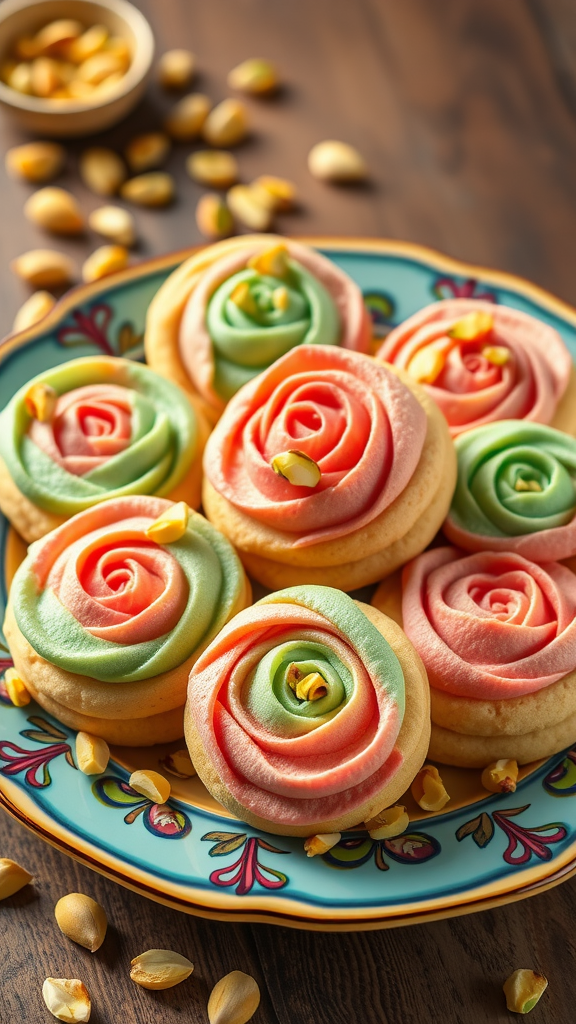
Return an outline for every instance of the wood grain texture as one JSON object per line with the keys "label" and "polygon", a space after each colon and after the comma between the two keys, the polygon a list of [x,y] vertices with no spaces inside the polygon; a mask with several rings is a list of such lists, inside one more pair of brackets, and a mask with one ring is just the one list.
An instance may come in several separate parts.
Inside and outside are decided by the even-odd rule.
{"label": "wood grain texture", "polygon": [[[294,234],[382,235],[422,242],[459,258],[523,274],[569,301],[576,302],[576,22],[572,0],[353,0],[209,0],[136,0],[155,29],[159,49],[188,44],[198,55],[200,73],[195,86],[218,100],[226,95],[227,70],[246,56],[264,55],[278,61],[288,85],[276,102],[248,100],[254,133],[238,151],[244,181],[267,171],[296,180],[304,200],[298,214],[280,219],[279,228]],[[209,923],[173,912],[114,885],[47,847],[4,815],[0,819],[0,855],[16,858],[36,874],[36,885],[0,906],[1,975],[0,1020],[4,1024],[48,1019],[39,994],[45,975],[82,976],[93,994],[95,1024],[206,1022],[206,999],[215,980],[236,967],[256,976],[264,996],[254,1024],[501,1024],[515,1019],[505,1009],[501,986],[505,976],[518,967],[538,968],[550,978],[549,989],[530,1020],[569,1024],[574,1020],[576,882],[499,910],[424,926],[354,935],[304,933],[271,927]],[[199,242],[193,211],[201,190],[187,178],[183,165],[189,146],[176,146],[168,164],[178,180],[178,202],[168,211],[136,211],[141,238],[138,258]],[[32,188],[7,178],[1,170],[0,332],[5,333],[26,293],[6,269],[9,260],[27,248],[46,244],[46,237],[23,219],[22,204]],[[306,168],[306,154],[313,143],[334,136],[358,145],[374,170],[371,185],[361,189],[331,188],[312,180]],[[76,889],[92,895],[107,908],[112,928],[104,946],[94,956],[68,942],[54,926],[53,905],[62,894]],[[155,994],[136,988],[127,977],[130,958],[150,946],[172,947],[190,957],[197,967],[191,979],[174,990]],[[121,147],[132,134],[157,127],[171,100],[152,86],[145,102],[127,123],[101,137],[100,142]],[[72,189],[88,211],[100,203],[80,185],[74,165],[83,144],[74,142],[63,184]],[[98,244],[95,237],[54,244],[81,260]],[[23,140],[20,132],[3,119],[0,134],[4,148]]]}

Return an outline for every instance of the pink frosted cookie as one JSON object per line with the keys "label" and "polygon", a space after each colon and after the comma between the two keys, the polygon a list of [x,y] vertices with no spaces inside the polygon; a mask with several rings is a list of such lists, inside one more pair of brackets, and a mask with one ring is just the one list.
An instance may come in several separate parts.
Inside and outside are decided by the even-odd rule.
{"label": "pink frosted cookie", "polygon": [[425,388],[441,409],[448,422],[453,436],[482,425],[504,419],[524,419],[551,425],[570,432],[576,432],[576,376],[570,355],[558,331],[532,316],[511,308],[476,299],[450,299],[431,304],[410,317],[390,333],[377,353],[378,357],[406,371]]}

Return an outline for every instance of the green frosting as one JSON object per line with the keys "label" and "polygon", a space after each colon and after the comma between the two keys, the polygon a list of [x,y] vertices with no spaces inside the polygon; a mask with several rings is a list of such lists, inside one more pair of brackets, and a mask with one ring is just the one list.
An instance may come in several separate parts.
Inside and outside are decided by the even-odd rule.
{"label": "green frosting", "polygon": [[[518,420],[509,420],[477,428],[460,436],[455,442],[458,461],[458,479],[449,517],[456,525],[470,533],[498,537],[519,536],[564,525],[572,520],[576,512],[576,439],[547,426]],[[523,484],[535,486],[541,490],[523,489]]]}
{"label": "green frosting", "polygon": [[38,592],[37,580],[32,565],[36,546],[32,545],[31,552],[16,572],[11,589],[11,599],[17,624],[25,637],[37,653],[50,663],[68,671],[108,682],[128,682],[145,679],[169,671],[181,664],[201,646],[205,647],[224,625],[237,601],[243,584],[243,571],[237,555],[225,537],[201,516],[191,516],[187,530],[182,539],[166,546],[180,564],[188,585],[188,601],[184,612],[174,629],[155,640],[131,645],[117,644],[94,636],[86,630],[62,604],[50,587]]}
{"label": "green frosting", "polygon": [[[243,270],[231,276],[212,295],[207,308],[207,326],[214,348],[215,367],[214,386],[217,392],[224,400],[228,400],[242,386],[295,346],[305,343],[331,345],[338,344],[340,337],[340,324],[338,312],[330,295],[321,283],[302,266],[294,261],[289,261],[290,273],[286,280],[260,274],[254,269]],[[230,295],[240,282],[247,282],[255,311],[251,316],[230,299]],[[277,309],[273,303],[273,292],[280,287],[286,288],[288,298],[286,309]]]}
{"label": "green frosting", "polygon": [[[303,735],[330,720],[349,702],[354,692],[354,680],[351,665],[346,664],[327,643],[304,639],[295,635],[293,639],[285,639],[266,654],[246,679],[243,689],[243,703],[256,719],[276,735],[291,737]],[[348,595],[332,588],[317,586],[299,586],[280,591],[262,599],[256,604],[293,603],[311,609],[322,615],[347,637],[372,679],[378,681],[397,707],[402,722],[405,709],[404,675],[399,660],[387,641]],[[287,679],[288,668],[295,664],[304,675],[316,671],[323,677],[327,691],[326,696],[314,701],[298,700]]]}
{"label": "green frosting", "polygon": [[[69,517],[105,499],[135,494],[168,495],[186,475],[196,455],[198,447],[198,427],[195,413],[186,398],[177,387],[140,364],[120,360],[111,367],[105,360],[88,358],[67,362],[34,378],[16,393],[0,415],[0,455],[18,489],[35,505],[50,513]],[[132,437],[128,447],[82,477],[69,473],[33,442],[27,434],[31,418],[26,408],[25,396],[35,383],[49,384],[59,396],[86,385],[105,384],[125,386],[132,409]]]}

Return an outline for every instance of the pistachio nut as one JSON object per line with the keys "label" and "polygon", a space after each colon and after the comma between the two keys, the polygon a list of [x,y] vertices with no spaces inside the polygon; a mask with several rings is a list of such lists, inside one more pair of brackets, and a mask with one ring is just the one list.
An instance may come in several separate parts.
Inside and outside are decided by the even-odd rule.
{"label": "pistachio nut", "polygon": [[31,75],[31,90],[34,95],[40,98],[49,98],[55,90],[65,83],[64,82],[59,63],[52,58],[43,56],[37,58],[32,62],[30,71]]}
{"label": "pistachio nut", "polygon": [[244,1024],[252,1018],[260,1003],[260,992],[259,987],[255,979],[241,971],[233,971],[221,979],[214,987],[209,998],[207,1010],[210,1024]]}
{"label": "pistachio nut", "polygon": [[490,792],[499,793],[511,793],[515,792],[519,771],[518,763],[514,760],[506,759],[501,759],[487,766],[482,773],[481,780],[482,786]]}
{"label": "pistachio nut", "polygon": [[270,228],[272,220],[272,207],[269,194],[259,186],[254,185],[250,186],[238,184],[232,187],[227,194],[227,203],[234,217],[244,225],[254,231],[261,232],[266,231]]}
{"label": "pistachio nut", "polygon": [[131,961],[130,977],[134,982],[142,987],[153,990],[162,990],[171,988],[187,979],[194,970],[194,965],[184,956],[171,950],[159,949],[151,949],[141,954]]}
{"label": "pistachio nut", "polygon": [[151,801],[155,804],[162,805],[169,799],[171,791],[171,786],[169,781],[159,773],[152,770],[137,770],[130,776],[129,785],[133,790]]}
{"label": "pistachio nut", "polygon": [[175,104],[165,119],[164,128],[168,135],[179,141],[191,141],[199,135],[211,109],[211,101],[206,95],[199,93],[192,93],[184,97]]}
{"label": "pistachio nut", "polygon": [[256,95],[269,94],[277,90],[279,83],[279,77],[275,66],[268,60],[257,58],[253,58],[244,61],[229,72],[227,80],[230,88]]}
{"label": "pistachio nut", "polygon": [[276,474],[295,486],[315,488],[321,479],[321,470],[317,463],[303,452],[296,450],[289,450],[272,457],[271,466]]}
{"label": "pistachio nut", "polygon": [[290,271],[288,250],[284,244],[280,243],[272,246],[256,254],[248,260],[248,267],[255,270],[262,275],[272,276],[284,280],[288,278]]}
{"label": "pistachio nut", "polygon": [[319,855],[323,855],[339,843],[341,839],[341,833],[337,832],[336,833],[320,834],[307,838],[304,843],[304,849],[308,857],[313,857]]}
{"label": "pistachio nut", "polygon": [[0,900],[8,898],[15,894],[32,881],[33,877],[29,872],[16,862],[8,858],[0,858]]}
{"label": "pistachio nut", "polygon": [[511,357],[511,352],[506,346],[496,345],[487,345],[481,348],[481,355],[491,364],[497,366],[502,366],[507,364]]}
{"label": "pistachio nut", "polygon": [[155,171],[146,173],[130,179],[124,183],[120,191],[122,198],[142,206],[151,207],[158,207],[167,205],[174,199],[175,191],[174,178],[166,172]]}
{"label": "pistachio nut", "polygon": [[53,54],[61,56],[67,54],[67,44],[76,39],[81,35],[83,28],[80,22],[74,19],[64,18],[50,22],[38,31],[32,41],[32,45],[37,55],[44,54]]}
{"label": "pistachio nut", "polygon": [[426,764],[418,773],[412,783],[411,792],[414,799],[423,810],[433,812],[441,810],[449,801],[450,797],[445,788],[438,770],[434,765]]}
{"label": "pistachio nut", "polygon": [[128,247],[134,245],[136,238],[135,220],[131,212],[121,207],[110,205],[97,208],[89,214],[88,223],[91,229],[106,238],[120,245]]}
{"label": "pistachio nut", "polygon": [[172,90],[183,90],[189,85],[193,78],[195,70],[196,59],[193,53],[185,49],[174,49],[164,53],[160,59],[158,69],[160,83],[164,88]]}
{"label": "pistachio nut", "polygon": [[186,169],[192,179],[203,185],[215,188],[228,188],[237,181],[239,174],[238,162],[232,153],[222,150],[200,150],[189,155],[186,161]]}
{"label": "pistachio nut", "polygon": [[107,918],[104,909],[93,899],[81,893],[70,893],[58,900],[54,910],[56,921],[60,930],[66,937],[93,952],[99,949],[105,938],[107,927]]}
{"label": "pistachio nut", "polygon": [[12,704],[17,707],[24,707],[30,703],[31,698],[24,682],[20,677],[14,668],[10,668],[5,671],[4,680],[7,692]]}
{"label": "pistachio nut", "polygon": [[24,206],[24,213],[28,220],[46,230],[55,234],[71,235],[81,233],[85,226],[84,218],[77,200],[72,194],[65,189],[53,186],[46,186],[31,195]]}
{"label": "pistachio nut", "polygon": [[493,329],[493,316],[483,311],[473,311],[465,316],[460,320],[456,322],[448,332],[448,336],[458,340],[467,341],[475,341],[487,335]]}
{"label": "pistachio nut", "polygon": [[82,278],[84,282],[89,283],[110,275],[126,268],[129,261],[129,252],[124,246],[111,244],[102,246],[95,250],[85,261],[82,267]]}
{"label": "pistachio nut", "polygon": [[[56,407],[58,396],[56,390],[51,386],[45,383],[36,383],[31,386],[26,393],[24,399],[25,408],[29,415],[40,422],[49,422],[52,420]],[[16,670],[10,669],[10,674]]]}
{"label": "pistachio nut", "polygon": [[86,775],[100,774],[106,770],[110,757],[110,751],[107,743],[103,738],[95,736],[84,731],[79,731],[76,736],[75,747],[78,768]]}
{"label": "pistachio nut", "polygon": [[226,147],[236,145],[244,139],[248,131],[248,120],[245,107],[240,101],[229,98],[223,101],[211,110],[203,124],[202,131],[203,138],[209,145],[217,147]]}
{"label": "pistachio nut", "polygon": [[37,141],[13,147],[7,151],[5,158],[6,169],[10,176],[22,178],[30,182],[41,183],[56,177],[63,169],[66,158],[66,151],[60,144],[51,142]]}
{"label": "pistachio nut", "polygon": [[79,80],[93,86],[98,85],[111,75],[118,72],[123,73],[127,70],[128,62],[126,57],[107,49],[103,49],[87,59],[78,68],[77,75]]}
{"label": "pistachio nut", "polygon": [[91,1010],[91,1002],[89,994],[84,984],[78,979],[63,979],[47,978],[44,982],[42,990],[43,999],[47,1008],[58,1020],[72,1024],[89,1021]]}
{"label": "pistachio nut", "polygon": [[361,154],[352,146],[336,140],[327,140],[314,145],[308,156],[308,165],[310,172],[313,176],[322,180],[339,183],[344,182],[355,182],[363,180],[367,177],[367,166]]}
{"label": "pistachio nut", "polygon": [[109,32],[106,26],[102,24],[95,24],[89,28],[79,36],[72,40],[66,48],[66,58],[76,64],[80,64],[87,60],[102,49],[108,40]]}
{"label": "pistachio nut", "polygon": [[365,822],[365,826],[371,838],[375,840],[381,840],[390,839],[403,834],[409,826],[410,822],[406,808],[402,805],[395,805],[380,812],[373,818]]}
{"label": "pistachio nut", "polygon": [[160,132],[151,132],[134,138],[128,143],[125,152],[127,162],[131,170],[137,174],[159,167],[164,163],[170,151],[171,141],[167,135]]}
{"label": "pistachio nut", "polygon": [[54,297],[47,291],[39,291],[32,294],[20,308],[15,317],[13,325],[13,331],[18,332],[23,331],[34,325],[43,319],[51,310],[54,306],[56,301]]}
{"label": "pistachio nut", "polygon": [[531,1011],[538,1002],[546,989],[548,984],[546,977],[529,969],[518,969],[509,976],[503,985],[507,1009],[513,1012],[525,1014]]}
{"label": "pistachio nut", "polygon": [[124,163],[118,154],[112,150],[102,147],[92,147],[81,154],[79,166],[80,174],[84,182],[90,190],[99,195],[110,196],[116,193],[126,178],[127,174]]}
{"label": "pistachio nut", "polygon": [[153,522],[146,529],[145,536],[156,543],[161,544],[167,544],[175,542],[181,539],[186,531],[190,514],[190,508],[184,501],[180,501],[167,509]]}
{"label": "pistachio nut", "polygon": [[446,354],[440,349],[432,345],[426,345],[418,350],[410,360],[407,367],[407,372],[416,382],[421,383],[433,384],[443,371],[446,360]]}
{"label": "pistachio nut", "polygon": [[73,261],[65,254],[54,250],[44,249],[36,249],[27,252],[11,261],[10,267],[15,274],[34,288],[56,288],[69,285],[76,275],[76,268]]}
{"label": "pistachio nut", "polygon": [[31,65],[27,63],[19,63],[13,68],[8,77],[8,85],[13,89],[23,94],[32,95],[32,72]]}
{"label": "pistachio nut", "polygon": [[196,223],[201,233],[206,237],[215,239],[228,237],[234,230],[234,224],[232,216],[223,198],[216,193],[207,193],[200,198],[196,210]]}
{"label": "pistachio nut", "polygon": [[268,175],[262,175],[255,180],[254,184],[264,189],[269,192],[274,202],[274,211],[285,212],[293,209],[297,199],[297,193],[296,186],[288,180],[276,176]]}

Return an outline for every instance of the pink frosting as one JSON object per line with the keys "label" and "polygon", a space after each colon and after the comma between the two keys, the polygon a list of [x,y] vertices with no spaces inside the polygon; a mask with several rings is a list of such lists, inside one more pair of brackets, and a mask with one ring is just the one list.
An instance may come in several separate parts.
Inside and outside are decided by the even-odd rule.
{"label": "pink frosting", "polygon": [[[248,240],[242,249],[222,256],[203,271],[190,296],[182,318],[179,337],[180,355],[190,378],[199,392],[214,406],[221,410],[225,404],[213,387],[214,369],[213,347],[205,319],[208,302],[219,286],[226,280],[246,267],[248,260],[273,244],[274,237],[265,242]],[[360,289],[348,276],[333,263],[312,249],[286,238],[278,239],[287,249],[290,256],[316,277],[329,293],[339,313],[342,326],[341,347],[364,352],[368,352],[371,336],[371,327]]]}
{"label": "pink frosting", "polygon": [[[417,352],[429,346],[442,351],[446,360],[444,368],[433,384],[423,385],[440,407],[449,424],[453,436],[486,423],[504,419],[525,419],[549,424],[567,386],[572,366],[570,354],[556,330],[531,316],[511,308],[473,299],[448,299],[425,307],[391,332],[377,353],[378,357],[406,370]],[[449,332],[467,313],[486,312],[493,318],[493,329],[479,341],[463,341],[449,337]],[[495,366],[481,353],[484,346],[498,346],[508,349],[509,357],[505,365]]]}
{"label": "pink frosting", "polygon": [[171,631],[180,620],[187,603],[188,585],[182,568],[169,550],[146,539],[145,530],[171,503],[162,499],[148,498],[125,498],[101,504],[70,520],[43,540],[33,565],[40,589],[51,588],[65,608],[93,635],[118,644],[131,645],[155,639]]}
{"label": "pink frosting", "polygon": [[[216,490],[240,510],[271,527],[294,534],[294,546],[304,546],[347,535],[372,521],[402,493],[417,467],[428,427],[425,412],[413,394],[391,371],[363,355],[330,346],[305,346],[291,351],[234,395],[207,443],[204,462],[205,473]],[[315,488],[290,485],[271,469],[272,457],[290,449],[300,450],[318,463],[322,476]]]}
{"label": "pink frosting", "polygon": [[[278,823],[300,825],[340,815],[361,805],[393,778],[403,760],[395,745],[400,727],[398,708],[380,685],[374,682],[348,638],[320,613],[293,603],[258,604],[240,613],[223,630],[197,662],[190,675],[188,706],[207,754],[232,796],[255,814]],[[267,650],[295,637],[328,644],[348,667],[355,681],[354,694],[341,710],[313,730],[288,737],[266,727],[243,705],[243,684],[251,671]]]}
{"label": "pink frosting", "polygon": [[425,552],[406,566],[403,575],[402,613],[404,630],[423,660],[432,686],[456,696],[489,700],[517,697],[537,691],[555,682],[576,668],[576,577],[566,566],[553,562],[541,566],[514,553],[487,552],[465,556],[456,548],[444,547]]}
{"label": "pink frosting", "polygon": [[28,432],[31,440],[65,470],[74,475],[83,476],[129,446],[132,432],[132,407],[127,389],[113,384],[100,384],[73,389],[58,398],[53,419],[47,423],[32,418]]}

